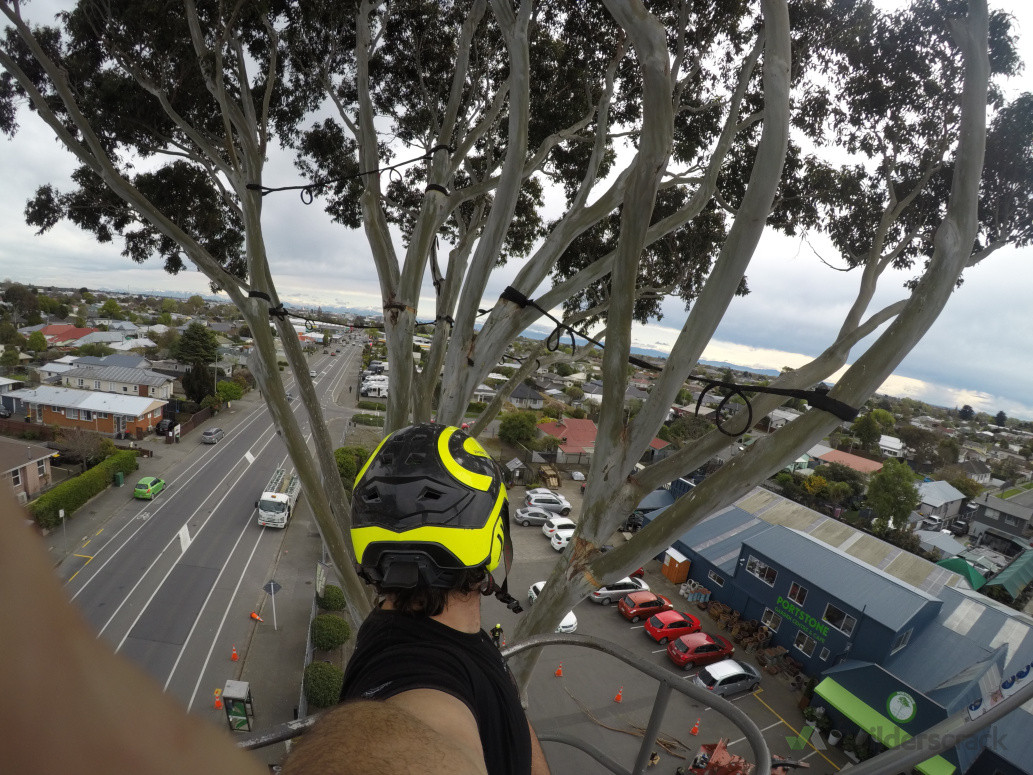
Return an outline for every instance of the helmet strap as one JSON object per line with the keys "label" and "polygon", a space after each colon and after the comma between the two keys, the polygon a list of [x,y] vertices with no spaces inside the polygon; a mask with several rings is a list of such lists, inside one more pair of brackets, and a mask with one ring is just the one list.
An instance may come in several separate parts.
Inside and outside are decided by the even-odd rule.
{"label": "helmet strap", "polygon": [[521,613],[523,609],[519,602],[508,593],[508,576],[503,582],[501,586],[497,584],[493,576],[490,572],[486,572],[485,577],[480,586],[480,591],[483,596],[488,596],[493,595],[508,608],[515,613]]}

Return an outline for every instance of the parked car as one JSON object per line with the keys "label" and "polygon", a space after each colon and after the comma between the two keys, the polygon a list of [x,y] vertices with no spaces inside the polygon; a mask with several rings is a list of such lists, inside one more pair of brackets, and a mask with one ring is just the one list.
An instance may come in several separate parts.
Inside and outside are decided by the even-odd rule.
{"label": "parked car", "polygon": [[222,428],[207,428],[202,434],[201,439],[201,443],[208,444],[214,444],[220,441],[225,434]]}
{"label": "parked car", "polygon": [[[576,631],[577,627],[577,618],[573,611],[569,611],[556,629],[556,633],[571,633]],[[529,587],[528,596],[529,603],[533,604],[541,592],[546,582],[544,580],[536,582]]]}
{"label": "parked car", "polygon": [[967,535],[969,531],[969,525],[968,521],[961,519],[955,519],[948,527],[949,531],[954,535],[959,537]]}
{"label": "parked car", "polygon": [[620,526],[619,530],[623,532],[629,532],[634,533],[641,529],[644,523],[644,519],[641,512],[636,511],[629,515],[622,525]]}
{"label": "parked car", "polygon": [[674,664],[687,670],[731,657],[735,648],[727,639],[720,635],[716,636],[701,632],[681,636],[669,642],[667,648],[668,657]]}
{"label": "parked car", "polygon": [[631,577],[626,577],[610,584],[601,587],[593,591],[590,596],[591,601],[607,606],[631,592],[644,591],[650,591],[647,583],[639,578]]}
{"label": "parked car", "polygon": [[140,499],[152,499],[165,488],[165,481],[156,477],[144,477],[139,480],[134,490],[134,497]]}
{"label": "parked car", "polygon": [[570,503],[561,495],[554,493],[528,493],[525,497],[525,506],[530,507],[539,507],[560,515],[565,516],[569,514],[571,510]]}
{"label": "parked car", "polygon": [[529,507],[516,510],[514,521],[524,526],[535,525],[543,525],[553,517],[552,512],[536,507]]}
{"label": "parked car", "polygon": [[314,378],[317,376],[317,372],[314,370],[310,370],[309,372],[309,376],[313,378]]}
{"label": "parked car", "polygon": [[560,527],[554,531],[550,539],[552,547],[557,551],[564,551],[575,531],[575,527]]}
{"label": "parked car", "polygon": [[155,433],[161,435],[166,435],[172,428],[175,424],[174,420],[167,418],[162,418],[155,426]]}
{"label": "parked car", "polygon": [[708,689],[721,696],[726,696],[745,691],[754,692],[760,685],[760,675],[758,670],[750,664],[732,659],[726,659],[700,669],[693,680],[696,685]]}
{"label": "parked car", "polygon": [[624,597],[618,602],[618,609],[623,617],[634,623],[663,611],[673,610],[673,605],[669,599],[664,596],[647,591],[632,592]]}
{"label": "parked car", "polygon": [[6,407],[0,404],[0,418],[4,418],[4,419],[12,417],[12,411]]}
{"label": "parked car", "polygon": [[689,614],[672,610],[663,611],[652,616],[646,621],[644,628],[645,632],[661,645],[665,645],[671,640],[681,636],[699,632],[701,627],[699,619]]}
{"label": "parked car", "polygon": [[559,517],[553,516],[543,524],[542,527],[543,534],[550,539],[555,531],[560,528],[572,528],[576,527],[576,522],[565,517]]}

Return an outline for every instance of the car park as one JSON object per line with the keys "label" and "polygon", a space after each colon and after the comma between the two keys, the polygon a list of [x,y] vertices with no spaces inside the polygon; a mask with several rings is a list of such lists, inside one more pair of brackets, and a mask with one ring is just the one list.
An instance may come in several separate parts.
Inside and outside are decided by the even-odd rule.
{"label": "car park", "polygon": [[[576,631],[578,624],[576,616],[571,610],[564,618],[556,629],[556,633],[572,633]],[[546,582],[544,580],[536,582],[529,587],[528,594],[529,604],[533,604],[541,592]]]}
{"label": "car park", "polygon": [[630,577],[625,578],[603,586],[593,591],[589,598],[594,602],[604,605],[608,605],[626,595],[632,592],[643,591],[649,591],[649,585],[640,578]]}
{"label": "car park", "polygon": [[674,664],[687,670],[731,657],[734,650],[733,644],[721,635],[712,635],[702,632],[697,632],[681,636],[668,642],[667,655]]}
{"label": "car park", "polygon": [[142,499],[152,499],[165,489],[165,481],[159,478],[147,476],[140,479],[135,488],[133,494],[135,498]]}
{"label": "car park", "polygon": [[545,536],[551,539],[554,532],[560,528],[569,528],[573,529],[577,525],[574,521],[564,517],[559,517],[553,516],[542,525],[542,531]]}
{"label": "car park", "polygon": [[550,539],[552,547],[557,551],[563,551],[567,546],[575,531],[575,527],[560,527],[554,531]]}
{"label": "car park", "polygon": [[629,593],[618,602],[618,610],[624,618],[634,623],[664,611],[673,609],[673,603],[664,596],[647,591]]}
{"label": "car park", "polygon": [[214,444],[219,442],[225,434],[222,428],[207,428],[202,434],[201,439],[201,443],[208,444]]}
{"label": "car park", "polygon": [[644,626],[645,632],[661,645],[666,645],[670,640],[699,631],[701,627],[699,619],[694,616],[674,610],[660,612],[648,618]]}
{"label": "car park", "polygon": [[561,495],[554,493],[528,493],[525,497],[525,506],[530,507],[539,507],[560,515],[565,516],[569,514],[571,510],[570,503]]}
{"label": "car park", "polygon": [[760,685],[760,675],[758,670],[750,664],[732,659],[726,659],[700,669],[693,680],[696,685],[709,690],[721,696],[726,696],[746,691],[754,692]]}
{"label": "car park", "polygon": [[553,517],[552,512],[536,507],[529,507],[517,509],[514,517],[514,521],[523,526],[538,525],[543,525]]}

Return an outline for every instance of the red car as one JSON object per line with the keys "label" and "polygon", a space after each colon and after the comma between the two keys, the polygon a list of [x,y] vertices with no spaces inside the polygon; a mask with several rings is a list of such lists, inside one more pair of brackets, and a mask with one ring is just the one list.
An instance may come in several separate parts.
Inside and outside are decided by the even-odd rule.
{"label": "red car", "polygon": [[733,645],[725,638],[719,635],[712,635],[701,632],[697,632],[692,634],[684,635],[668,643],[667,650],[668,657],[674,664],[687,670],[731,657],[734,649]]}
{"label": "red car", "polygon": [[625,618],[632,622],[637,622],[644,618],[647,618],[662,611],[668,611],[674,608],[670,600],[661,595],[646,591],[629,593],[618,602],[618,609]]}
{"label": "red car", "polygon": [[700,622],[696,617],[686,613],[671,610],[658,613],[650,617],[646,622],[644,629],[649,635],[661,645],[666,645],[670,640],[699,631],[701,627]]}

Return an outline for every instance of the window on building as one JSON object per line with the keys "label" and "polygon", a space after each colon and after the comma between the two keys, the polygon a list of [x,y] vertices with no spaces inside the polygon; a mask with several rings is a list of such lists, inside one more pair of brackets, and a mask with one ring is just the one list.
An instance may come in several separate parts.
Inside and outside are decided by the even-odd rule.
{"label": "window on building", "polygon": [[717,574],[711,569],[708,573],[708,579],[712,582],[719,587],[723,587],[725,582],[723,578]]}
{"label": "window on building", "polygon": [[912,633],[912,628],[899,634],[896,638],[891,648],[891,653],[895,653],[908,645],[910,637]]}
{"label": "window on building", "polygon": [[94,383],[94,389],[99,390],[101,389],[101,381],[99,380],[95,380]]}
{"label": "window on building", "polygon": [[782,622],[782,617],[771,609],[765,608],[761,618],[763,624],[774,632],[777,632]]}
{"label": "window on building", "polygon": [[804,588],[796,582],[792,583],[788,594],[788,598],[799,605],[803,605],[807,596],[808,590]]}
{"label": "window on building", "polygon": [[851,635],[857,623],[856,618],[847,614],[832,604],[828,604],[823,615],[823,620],[843,632],[847,635]]}
{"label": "window on building", "polygon": [[1006,515],[1004,519],[1005,524],[1018,527],[1022,524],[1022,520],[1021,520],[1014,516],[1010,515]]}
{"label": "window on building", "polygon": [[77,379],[77,384],[79,387],[83,387],[85,383],[85,381],[82,377]]}
{"label": "window on building", "polygon": [[95,418],[98,419],[108,419],[108,413],[104,412],[96,412],[95,414]]}
{"label": "window on building", "polygon": [[154,396],[156,391],[155,387],[150,385],[149,390],[149,395]]}
{"label": "window on building", "polygon": [[811,657],[816,646],[816,641],[811,637],[802,631],[799,631],[794,642],[794,646],[808,657]]}
{"label": "window on building", "polygon": [[748,572],[760,579],[770,586],[773,586],[777,577],[777,571],[762,561],[751,555],[748,560],[746,568]]}
{"label": "window on building", "polygon": [[123,386],[122,388],[123,392],[128,392],[129,388],[128,386]]}
{"label": "window on building", "polygon": [[819,654],[819,658],[823,661],[828,661],[831,652],[827,647],[823,647]]}
{"label": "window on building", "polygon": [[47,472],[46,464],[46,460],[37,461],[37,476],[41,477],[45,476]]}
{"label": "window on building", "polygon": [[21,485],[21,468],[15,469],[10,473],[13,486],[17,487]]}
{"label": "window on building", "polygon": [[66,411],[65,416],[69,419],[75,420],[79,419],[79,410],[74,408],[68,408]]}
{"label": "window on building", "polygon": [[89,421],[93,420],[93,413],[89,410],[81,410],[81,419]]}

